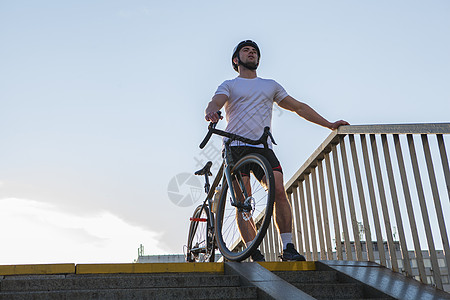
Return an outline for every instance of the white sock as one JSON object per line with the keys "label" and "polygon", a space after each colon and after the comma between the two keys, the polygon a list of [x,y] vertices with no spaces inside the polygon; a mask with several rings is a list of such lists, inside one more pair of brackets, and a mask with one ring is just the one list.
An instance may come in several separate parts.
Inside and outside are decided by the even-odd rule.
{"label": "white sock", "polygon": [[254,240],[250,240],[252,241],[246,242],[246,246],[248,247],[253,241]]}
{"label": "white sock", "polygon": [[286,232],[288,233],[281,233],[280,235],[283,245],[283,250],[287,248],[287,244],[290,243],[292,243],[292,233],[290,232]]}

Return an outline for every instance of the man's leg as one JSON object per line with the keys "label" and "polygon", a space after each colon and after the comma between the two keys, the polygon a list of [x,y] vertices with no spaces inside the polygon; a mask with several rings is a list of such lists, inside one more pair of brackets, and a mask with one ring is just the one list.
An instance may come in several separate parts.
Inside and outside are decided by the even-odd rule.
{"label": "man's leg", "polygon": [[292,233],[292,211],[291,206],[288,200],[284,189],[283,176],[282,172],[274,171],[275,187],[275,194],[274,211],[275,221],[278,228],[279,233]]}
{"label": "man's leg", "polygon": [[275,195],[274,212],[275,222],[277,226],[283,245],[283,251],[282,260],[299,260],[303,261],[306,259],[296,251],[292,242],[292,210],[285,191],[284,189],[283,174],[277,171],[274,171],[275,185]]}

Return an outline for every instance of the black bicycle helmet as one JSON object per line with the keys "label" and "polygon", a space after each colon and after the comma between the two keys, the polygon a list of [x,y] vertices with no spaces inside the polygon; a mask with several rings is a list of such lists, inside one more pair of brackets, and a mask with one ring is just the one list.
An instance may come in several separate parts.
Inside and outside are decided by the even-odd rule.
{"label": "black bicycle helmet", "polygon": [[[254,41],[250,40],[244,40],[246,41],[241,41],[234,49],[232,57],[232,65],[235,71],[238,72],[238,64],[235,64],[233,60],[236,56],[238,59],[239,64],[241,64],[250,69],[255,69],[258,67],[260,56],[261,56],[259,47],[258,46]],[[246,46],[251,46],[255,48],[257,52],[258,56],[258,62],[256,66],[257,67],[247,65],[242,63],[239,56],[239,51]]]}

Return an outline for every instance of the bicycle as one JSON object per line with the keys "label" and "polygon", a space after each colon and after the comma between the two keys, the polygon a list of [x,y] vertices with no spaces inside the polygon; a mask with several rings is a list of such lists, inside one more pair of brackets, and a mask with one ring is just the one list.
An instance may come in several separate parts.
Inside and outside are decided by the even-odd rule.
{"label": "bicycle", "polygon": [[[210,170],[212,163],[208,162],[203,168],[194,174],[205,176],[205,191],[207,195],[203,203],[196,208],[192,217],[188,236],[187,255],[187,261],[214,261],[215,249],[219,249],[224,258],[230,261],[241,261],[247,258],[257,249],[265,235],[272,217],[275,189],[273,170],[266,158],[256,153],[246,155],[235,163],[232,157],[230,147],[231,141],[240,141],[247,144],[254,145],[262,144],[265,148],[269,147],[266,140],[271,139],[272,143],[276,145],[269,127],[265,127],[262,136],[257,140],[248,139],[216,128],[217,123],[211,122],[208,127],[208,132],[199,147],[204,148],[213,134],[225,137],[223,156],[223,161],[211,187],[209,183]],[[219,182],[222,182],[218,203],[213,201],[214,193]]]}

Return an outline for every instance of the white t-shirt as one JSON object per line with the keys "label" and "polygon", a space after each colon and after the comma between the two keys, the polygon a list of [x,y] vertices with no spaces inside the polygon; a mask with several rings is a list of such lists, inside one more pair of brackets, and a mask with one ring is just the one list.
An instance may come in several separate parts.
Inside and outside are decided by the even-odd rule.
{"label": "white t-shirt", "polygon": [[[264,131],[264,127],[271,126],[273,103],[278,103],[288,95],[284,88],[274,80],[258,78],[249,79],[237,77],[233,79],[224,81],[218,88],[215,94],[223,94],[228,96],[228,100],[225,104],[225,109],[227,124],[226,131],[251,139],[259,139]],[[231,146],[240,145],[247,145],[237,141],[232,141]],[[272,147],[271,143],[269,138],[268,147]],[[254,147],[263,147],[263,145],[257,145]]]}

